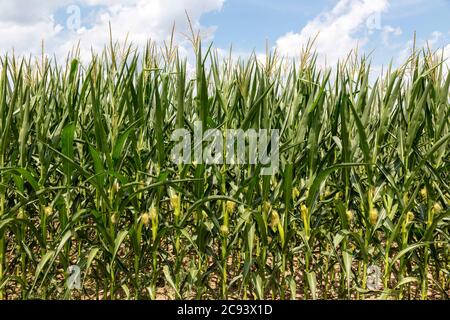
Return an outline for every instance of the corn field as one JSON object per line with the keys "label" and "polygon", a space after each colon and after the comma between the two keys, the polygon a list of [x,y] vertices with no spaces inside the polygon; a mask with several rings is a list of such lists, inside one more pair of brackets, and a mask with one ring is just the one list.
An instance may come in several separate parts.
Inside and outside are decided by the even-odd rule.
{"label": "corn field", "polygon": [[[290,60],[268,51],[263,62],[254,55],[246,59],[220,56],[212,47],[206,47],[193,38],[194,64],[179,56],[175,45],[157,46],[151,43],[141,50],[128,45],[110,44],[101,54],[93,54],[89,63],[82,63],[75,49],[62,64],[44,56],[26,59],[4,54],[0,60],[0,299],[446,299],[450,296],[450,72],[438,53],[417,49],[401,67],[388,66],[377,80],[371,77],[370,59],[353,53],[332,68],[323,68],[311,47],[306,47],[298,58]],[[175,164],[168,158],[174,143],[169,137],[176,128],[192,130],[194,121],[201,121],[204,129],[280,129],[279,171],[271,176],[260,175],[261,164],[237,165]],[[80,269],[81,289],[70,289],[67,285],[71,265]]]}

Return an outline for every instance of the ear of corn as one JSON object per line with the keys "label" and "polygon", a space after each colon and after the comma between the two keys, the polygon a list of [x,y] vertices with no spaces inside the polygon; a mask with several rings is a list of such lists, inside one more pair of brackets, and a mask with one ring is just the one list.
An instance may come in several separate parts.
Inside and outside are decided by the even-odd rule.
{"label": "ear of corn", "polygon": [[[156,299],[165,294],[172,298],[364,298],[368,296],[406,298],[447,298],[450,287],[449,206],[450,116],[448,68],[430,52],[416,53],[398,70],[390,69],[374,83],[369,80],[370,64],[366,59],[352,56],[331,70],[320,69],[309,47],[305,49],[299,61],[286,63],[273,53],[268,53],[264,65],[253,56],[246,60],[219,59],[213,49],[206,50],[196,37],[193,41],[197,57],[194,75],[190,78],[186,62],[170,47],[163,55],[150,43],[139,56],[132,48],[114,44],[84,66],[72,55],[64,66],[46,60],[33,62],[3,55],[0,62],[0,298],[95,298],[112,299],[128,297]],[[210,128],[281,129],[280,170],[273,176],[262,176],[260,165],[238,165],[172,164],[168,156],[173,145],[169,134],[178,127],[192,132],[197,120],[202,120],[203,132]],[[65,285],[66,271],[72,263],[81,266],[84,291],[70,293]],[[374,293],[367,289],[367,269],[373,264],[382,269],[383,288]],[[165,282],[162,292],[157,286]]]}

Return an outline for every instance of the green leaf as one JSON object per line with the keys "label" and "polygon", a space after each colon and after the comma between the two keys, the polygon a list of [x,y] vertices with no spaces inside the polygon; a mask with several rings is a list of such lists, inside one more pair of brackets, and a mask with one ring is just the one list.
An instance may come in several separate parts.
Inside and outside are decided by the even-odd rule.
{"label": "green leaf", "polygon": [[182,298],[173,280],[169,269],[167,265],[166,264],[163,268],[163,272],[166,279],[172,288],[174,289],[178,299],[182,299]]}
{"label": "green leaf", "polygon": [[312,297],[315,301],[317,298],[317,283],[316,276],[315,272],[307,272],[306,275],[307,275],[307,279],[310,290],[311,290]]}
{"label": "green leaf", "polygon": [[[63,129],[62,134],[61,145],[62,143],[62,152],[67,158],[72,159],[74,158],[73,145],[74,139],[75,127],[74,123],[70,123]],[[72,175],[72,164],[68,161],[65,159],[63,159],[63,167],[64,167],[63,171],[66,177],[68,185],[69,183],[70,185],[70,178]]]}
{"label": "green leaf", "polygon": [[122,230],[117,234],[115,239],[114,242],[114,249],[112,253],[112,257],[111,261],[114,261],[118,251],[122,243],[127,235],[128,235],[128,231],[126,230]]}

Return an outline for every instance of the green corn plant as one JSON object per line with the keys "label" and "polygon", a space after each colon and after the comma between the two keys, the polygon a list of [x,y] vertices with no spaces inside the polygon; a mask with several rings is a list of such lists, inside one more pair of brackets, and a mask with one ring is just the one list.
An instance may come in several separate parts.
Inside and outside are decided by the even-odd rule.
{"label": "green corn plant", "polygon": [[[310,41],[297,59],[289,59],[267,49],[264,60],[253,54],[245,58],[222,56],[211,46],[205,46],[193,29],[191,36],[195,62],[183,57],[174,43],[174,36],[160,47],[151,41],[143,48],[111,41],[103,52],[93,53],[88,61],[81,60],[78,48],[69,54],[64,64],[46,58],[26,59],[10,55],[0,56],[0,299],[236,299],[357,299],[380,298],[409,299],[448,299],[450,259],[450,170],[450,72],[439,53],[416,49],[402,66],[389,65],[375,80],[369,58],[352,53],[330,68],[322,67]],[[177,142],[170,139],[174,130],[182,129],[193,137],[200,120],[202,136],[209,129],[219,129],[225,139],[232,129],[253,130],[279,130],[279,169],[270,176],[261,175],[264,165],[257,163],[200,164],[195,153],[208,147],[208,138],[198,143],[191,139],[191,163],[172,163],[171,152]],[[82,290],[68,288],[69,268],[75,264],[81,268]],[[375,286],[371,283],[373,267],[382,271]],[[248,160],[252,151],[246,148],[241,155]],[[223,145],[224,158],[230,151]]]}

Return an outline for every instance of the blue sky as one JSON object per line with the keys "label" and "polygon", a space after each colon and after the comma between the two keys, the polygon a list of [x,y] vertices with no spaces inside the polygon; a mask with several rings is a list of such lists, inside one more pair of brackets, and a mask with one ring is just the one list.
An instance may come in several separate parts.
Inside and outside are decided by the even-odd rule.
{"label": "blue sky", "polygon": [[115,38],[122,41],[127,36],[138,45],[143,45],[150,38],[158,42],[167,40],[174,21],[176,25],[176,39],[181,51],[188,54],[189,46],[184,35],[189,31],[184,11],[188,11],[195,28],[200,30],[207,41],[213,41],[216,48],[227,50],[232,43],[235,54],[245,56],[254,50],[258,53],[264,53],[266,38],[271,48],[276,49],[284,55],[295,56],[310,37],[319,34],[316,44],[317,51],[325,63],[334,63],[357,45],[361,53],[375,50],[372,56],[375,65],[387,64],[391,59],[398,63],[407,55],[413,35],[416,30],[418,46],[429,44],[433,49],[443,48],[446,55],[450,57],[450,0],[317,0],[311,1],[295,0],[97,0],[0,0],[0,52],[11,51],[13,47],[16,53],[35,54],[40,52],[43,39],[47,53],[62,57],[80,40],[82,52],[89,53],[91,48],[99,51],[109,39],[108,24],[112,24]]}
{"label": "blue sky", "polygon": [[282,1],[264,0],[246,0],[242,1],[236,0],[229,0],[224,3],[223,7],[220,11],[210,12],[201,17],[201,22],[207,25],[217,25],[217,30],[214,38],[214,42],[221,47],[227,47],[231,42],[239,50],[251,50],[255,48],[263,51],[266,39],[273,43],[276,39],[284,34],[288,31],[297,31],[313,17],[317,15],[323,10],[329,9],[332,5],[334,1],[304,1],[286,0]]}
{"label": "blue sky", "polygon": [[[298,31],[309,21],[324,11],[331,10],[338,1],[328,0],[300,1],[296,0],[229,0],[224,3],[222,10],[208,13],[201,17],[201,22],[207,25],[217,25],[214,42],[222,47],[226,47],[231,43],[241,50],[263,49],[266,38],[273,43],[277,39],[289,31]],[[398,40],[404,41],[410,39],[416,30],[418,36],[425,39],[434,31],[450,32],[450,1],[415,1],[391,1],[389,10],[381,15],[381,24],[401,27],[403,34]]]}
{"label": "blue sky", "polygon": [[[207,25],[216,25],[217,29],[214,35],[214,43],[220,47],[227,48],[231,42],[235,50],[242,52],[255,51],[264,51],[266,39],[270,46],[274,46],[277,40],[288,32],[299,32],[308,22],[324,12],[331,10],[340,1],[328,0],[302,1],[290,0],[275,1],[271,0],[227,0],[220,11],[210,12],[201,17],[201,22]],[[425,44],[427,40],[432,42],[434,48],[445,47],[450,41],[450,1],[437,0],[423,1],[412,0],[408,1],[389,1],[389,8],[379,15],[379,24],[374,30],[364,48],[368,53],[374,50],[373,58],[376,63],[387,63],[392,59],[396,59],[402,50],[407,47],[416,32],[418,44]],[[390,34],[387,44],[383,39],[387,25],[400,31],[395,34]]]}

